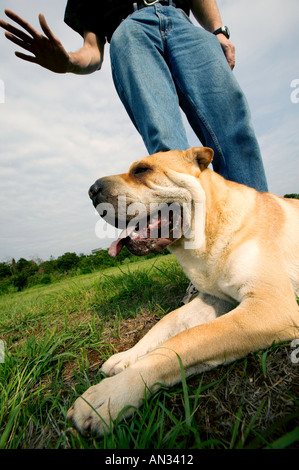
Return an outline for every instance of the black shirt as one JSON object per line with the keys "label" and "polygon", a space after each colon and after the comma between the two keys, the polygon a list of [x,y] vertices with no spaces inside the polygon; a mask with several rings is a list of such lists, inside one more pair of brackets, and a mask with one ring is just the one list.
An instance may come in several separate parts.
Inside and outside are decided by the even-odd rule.
{"label": "black shirt", "polygon": [[[135,0],[68,0],[64,19],[65,23],[77,32],[83,37],[84,32],[85,30],[94,32],[104,43],[106,39],[110,42],[111,36],[122,20],[134,11],[133,4]],[[189,4],[189,0],[175,0],[176,7],[183,9],[189,16],[190,9]],[[138,0],[138,3],[143,3],[142,0]]]}

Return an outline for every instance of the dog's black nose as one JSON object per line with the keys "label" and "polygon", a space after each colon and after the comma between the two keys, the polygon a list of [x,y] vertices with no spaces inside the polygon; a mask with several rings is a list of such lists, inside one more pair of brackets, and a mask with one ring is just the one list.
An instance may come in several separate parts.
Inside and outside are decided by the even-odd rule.
{"label": "dog's black nose", "polygon": [[97,204],[97,196],[101,193],[102,189],[101,180],[97,180],[89,189],[88,193],[90,198],[92,199],[94,205],[96,206]]}
{"label": "dog's black nose", "polygon": [[89,194],[90,198],[93,198],[98,195],[101,190],[101,184],[100,186],[99,181],[96,181],[89,189]]}

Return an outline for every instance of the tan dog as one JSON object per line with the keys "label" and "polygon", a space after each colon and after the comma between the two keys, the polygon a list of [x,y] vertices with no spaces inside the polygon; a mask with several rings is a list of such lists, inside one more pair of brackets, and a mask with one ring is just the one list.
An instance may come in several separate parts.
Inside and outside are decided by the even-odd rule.
{"label": "tan dog", "polygon": [[[102,178],[91,187],[90,193],[95,205],[111,203],[112,210],[107,212],[107,218],[112,220],[114,211],[117,217],[115,224],[134,217],[120,211],[116,196],[121,195],[126,198],[126,208],[136,201],[148,214],[152,203],[175,203],[182,208],[180,228],[186,227],[180,236],[176,236],[173,218],[168,219],[169,237],[147,238],[149,227],[140,232],[127,228],[110,250],[115,256],[124,244],[138,254],[159,250],[167,246],[177,258],[185,273],[200,292],[194,300],[164,317],[130,350],[113,356],[103,365],[102,371],[111,377],[90,388],[75,402],[68,415],[80,431],[88,430],[100,434],[107,432],[122,409],[129,405],[139,407],[145,396],[157,390],[161,385],[170,386],[182,380],[178,355],[182,362],[187,376],[236,360],[254,351],[268,347],[274,342],[299,337],[299,311],[294,292],[299,292],[299,201],[281,198],[267,193],[261,193],[242,185],[227,181],[207,167],[212,159],[213,151],[207,148],[194,148],[184,152],[176,151],[155,154],[133,163],[126,174]],[[125,411],[125,417],[133,413],[133,407]],[[164,221],[160,218],[157,223],[160,231]],[[189,208],[186,212],[184,221],[183,207]]]}

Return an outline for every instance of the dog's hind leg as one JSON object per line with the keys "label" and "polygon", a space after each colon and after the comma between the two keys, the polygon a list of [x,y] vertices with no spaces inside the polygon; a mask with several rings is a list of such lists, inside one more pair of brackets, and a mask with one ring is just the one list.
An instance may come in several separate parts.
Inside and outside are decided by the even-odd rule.
{"label": "dog's hind leg", "polygon": [[175,310],[168,314],[159,321],[137,344],[127,351],[116,354],[109,358],[103,365],[101,369],[106,375],[113,375],[120,372],[157,347],[162,343],[181,332],[191,328],[213,320],[219,316],[228,312],[233,309],[236,305],[224,300],[205,294],[200,294],[189,303]]}

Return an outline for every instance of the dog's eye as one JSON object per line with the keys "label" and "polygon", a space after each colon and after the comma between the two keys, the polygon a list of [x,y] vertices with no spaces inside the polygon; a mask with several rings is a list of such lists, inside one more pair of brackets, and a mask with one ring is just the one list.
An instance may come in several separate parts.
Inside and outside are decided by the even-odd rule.
{"label": "dog's eye", "polygon": [[151,169],[150,167],[146,167],[138,166],[140,167],[136,167],[133,171],[133,174],[134,176],[143,174],[148,172],[152,170]]}

